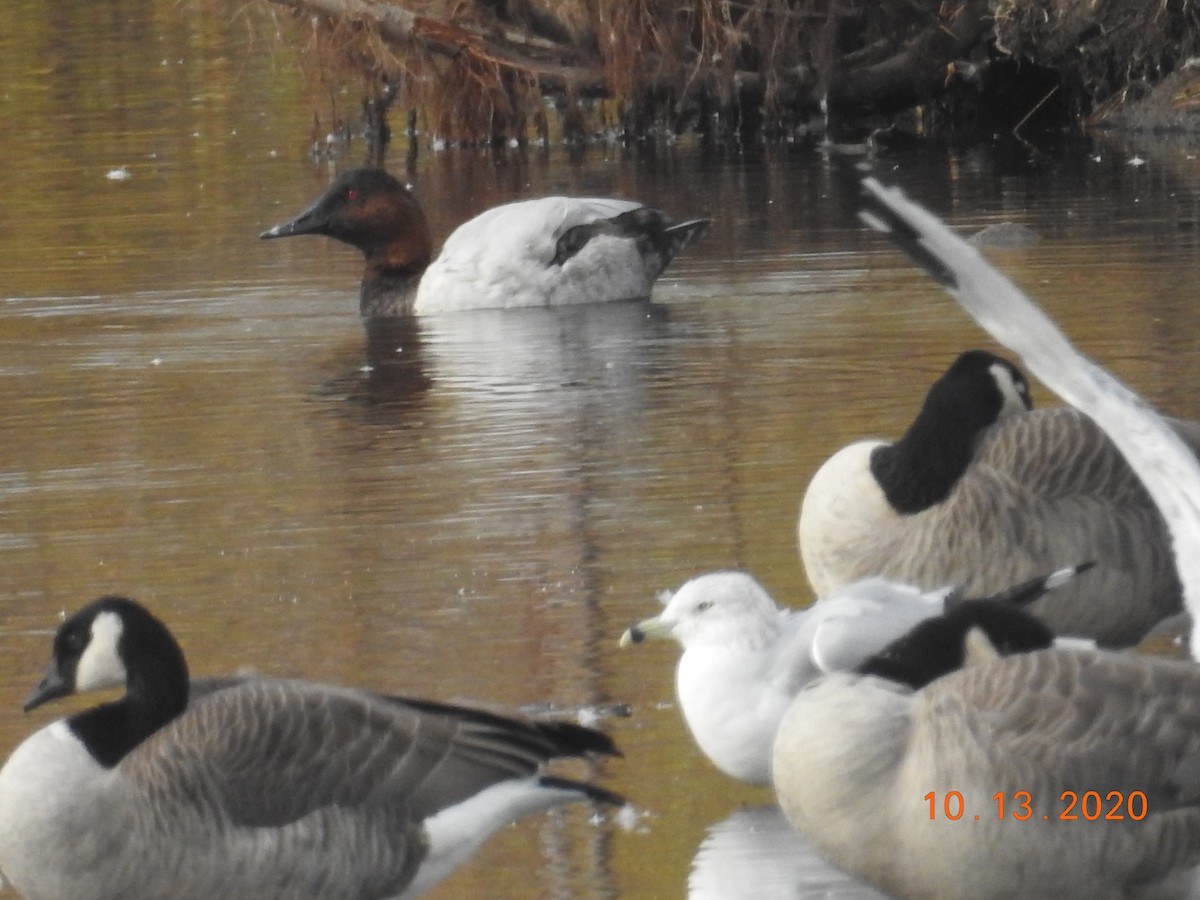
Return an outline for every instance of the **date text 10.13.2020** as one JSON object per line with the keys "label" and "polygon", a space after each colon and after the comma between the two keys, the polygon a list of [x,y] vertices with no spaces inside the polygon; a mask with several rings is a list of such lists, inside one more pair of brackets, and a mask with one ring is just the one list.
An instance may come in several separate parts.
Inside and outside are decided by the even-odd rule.
{"label": "date text 10.13.2020", "polygon": [[[1054,818],[1060,821],[1115,821],[1128,820],[1139,821],[1145,818],[1148,811],[1147,798],[1142,791],[1123,792],[1115,790],[1104,793],[1092,790],[1081,793],[1067,789],[1059,795],[1060,806],[1055,816],[1048,812],[1039,817],[1045,821]],[[1022,821],[1039,818],[1033,809],[1034,799],[1031,793],[1023,790],[1008,794],[1002,791],[992,795],[991,800],[994,806],[988,810],[987,818],[1003,820],[1007,818]],[[940,795],[932,791],[923,796],[929,805],[929,820],[940,818],[955,821],[965,818],[977,821],[981,819],[981,814],[968,815],[962,793],[953,790]]]}

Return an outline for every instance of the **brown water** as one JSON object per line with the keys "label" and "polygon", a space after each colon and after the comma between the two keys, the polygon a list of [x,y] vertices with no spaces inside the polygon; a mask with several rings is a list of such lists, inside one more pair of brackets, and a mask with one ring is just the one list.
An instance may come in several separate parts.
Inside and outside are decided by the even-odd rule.
{"label": "brown water", "polygon": [[[990,345],[949,299],[853,217],[854,195],[824,156],[803,146],[707,150],[688,140],[651,147],[424,152],[409,166],[398,147],[388,165],[413,181],[439,236],[478,210],[508,199],[557,192],[637,197],[679,214],[713,216],[712,232],[675,262],[650,305],[471,314],[424,321],[403,334],[365,335],[356,313],[359,262],[349,249],[316,239],[261,243],[255,236],[318,193],[335,167],[307,157],[313,102],[263,8],[230,10],[219,4],[18,0],[10,31],[0,37],[0,195],[5,197],[0,275],[0,753],[55,713],[19,714],[21,700],[38,678],[58,615],[103,592],[126,592],[152,605],[176,630],[197,674],[250,667],[425,696],[563,708],[628,702],[634,715],[605,722],[627,755],[588,773],[645,811],[634,829],[591,823],[582,809],[534,819],[499,834],[436,897],[680,897],[707,829],[771,795],[726,780],[697,753],[672,705],[673,647],[617,651],[621,630],[656,607],[655,593],[709,568],[745,566],[788,603],[810,599],[793,545],[796,506],[810,473],[833,449],[862,434],[896,435],[912,415],[927,385],[960,349]],[[1171,413],[1200,416],[1191,388],[1200,372],[1200,166],[1185,147],[1093,145],[1089,152],[1025,167],[990,151],[898,153],[877,160],[877,169],[965,229],[1010,219],[1038,229],[1042,242],[995,256],[1088,351]],[[770,867],[755,859],[754,897],[766,896]]]}

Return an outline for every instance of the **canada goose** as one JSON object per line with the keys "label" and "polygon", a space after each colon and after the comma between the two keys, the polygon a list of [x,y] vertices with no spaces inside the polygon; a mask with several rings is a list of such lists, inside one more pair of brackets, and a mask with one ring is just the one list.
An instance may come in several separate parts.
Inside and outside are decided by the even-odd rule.
{"label": "canada goose", "polygon": [[[662,613],[632,625],[620,638],[621,647],[653,638],[672,638],[683,647],[676,669],[676,693],[682,714],[698,746],[721,771],[739,780],[762,785],[770,784],[772,748],[777,727],[794,696],[806,683],[827,673],[852,669],[921,622],[963,602],[948,589],[928,592],[875,577],[852,584],[804,609],[780,609],[754,577],[739,571],[721,571],[692,578],[667,599]],[[997,599],[1023,605],[1048,590],[1060,589],[1089,564],[1061,570],[1017,587]]]}
{"label": "canada goose", "polygon": [[[813,591],[822,596],[862,577],[877,575],[926,588],[952,583],[977,596],[1079,559],[1094,559],[1098,565],[1088,578],[1042,599],[1031,610],[1059,633],[1092,637],[1106,646],[1130,646],[1180,607],[1180,589],[1163,518],[1117,447],[1091,419],[1073,407],[1030,409],[1028,386],[1019,370],[1000,356],[978,350],[963,353],[932,387],[912,425],[898,441],[864,440],[837,451],[814,475],[803,498],[798,524],[799,549]],[[1200,447],[1200,426],[1176,421],[1194,447]]]}
{"label": "canada goose", "polygon": [[310,682],[257,678],[198,682],[190,701],[186,659],[166,627],[139,604],[123,598],[105,596],[69,617],[57,631],[48,673],[26,703],[26,710],[71,693],[124,685],[124,697],[48,724],[21,743],[0,771],[0,870],[28,899],[123,900],[158,898],[345,898],[349,900],[415,897],[463,862],[494,830],[526,814],[578,799],[619,805],[620,797],[595,785],[539,774],[543,763],[555,757],[618,754],[611,740],[597,731],[564,722],[531,722],[469,709]]}
{"label": "canada goose", "polygon": [[1194,664],[1109,651],[1042,649],[1041,623],[1018,609],[992,604],[987,622],[967,608],[921,623],[914,632],[857,671],[831,674],[801,689],[780,723],[772,759],[776,796],[789,822],[833,864],[891,895],[906,900],[991,900],[1001,898],[1116,898],[1175,877],[1200,861],[1200,669]]}
{"label": "canada goose", "polygon": [[[1146,887],[1195,879],[1200,850],[1200,671],[1195,664],[1113,652],[1045,649],[1014,657],[975,659],[920,688],[872,664],[858,672],[829,675],[800,692],[781,722],[772,757],[777,798],[791,823],[837,865],[900,898],[1124,898]],[[1200,465],[1173,428],[1104,370],[1079,354],[1049,319],[1023,294],[929,213],[869,178],[867,222],[888,233],[939,280],[994,337],[1017,352],[1040,379],[1104,428],[1142,479],[1170,529],[1186,606],[1195,624],[1200,589]],[[890,652],[891,658],[930,659],[916,640]]]}
{"label": "canada goose", "polygon": [[[862,181],[868,204],[862,215],[867,224],[890,235],[903,250],[925,268],[993,338],[1020,355],[1024,363],[1042,382],[1073,407],[1090,417],[1117,447],[1152,498],[1169,531],[1173,564],[1182,587],[1183,603],[1195,626],[1200,610],[1200,468],[1195,455],[1197,424],[1159,416],[1144,400],[1101,367],[1084,356],[1033,301],[931,213],[906,198],[898,189],[886,189],[876,180],[870,177]],[[1200,648],[1193,642],[1192,654],[1200,658]],[[1126,602],[1137,602],[1137,594],[1130,594]]]}
{"label": "canada goose", "polygon": [[260,234],[265,239],[320,233],[360,248],[366,261],[360,293],[360,312],[366,318],[490,308],[543,307],[649,298],[653,284],[675,255],[707,230],[709,219],[676,221],[638,202],[604,198],[544,197],[509,203],[487,210],[452,231],[435,259],[427,220],[412,191],[382,169],[360,168],[341,173],[316,201],[290,221],[275,226]]}

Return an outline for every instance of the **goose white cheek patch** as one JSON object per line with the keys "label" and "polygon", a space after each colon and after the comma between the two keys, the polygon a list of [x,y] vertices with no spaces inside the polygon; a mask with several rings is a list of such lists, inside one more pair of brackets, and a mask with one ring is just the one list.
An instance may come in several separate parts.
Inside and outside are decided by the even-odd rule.
{"label": "goose white cheek patch", "polygon": [[83,692],[125,685],[127,677],[125,667],[117,650],[123,631],[122,619],[114,612],[104,612],[95,617],[91,627],[91,637],[77,665],[75,681],[75,691]]}
{"label": "goose white cheek patch", "polygon": [[1015,383],[1012,374],[1004,367],[998,364],[993,364],[989,370],[1005,399],[1005,411],[1023,411],[1027,408],[1026,399],[1022,392]]}

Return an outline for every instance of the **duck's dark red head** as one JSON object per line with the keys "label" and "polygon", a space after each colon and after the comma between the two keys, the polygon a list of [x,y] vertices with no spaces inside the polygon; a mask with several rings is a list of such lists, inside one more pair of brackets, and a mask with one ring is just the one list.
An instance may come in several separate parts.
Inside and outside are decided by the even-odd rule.
{"label": "duck's dark red head", "polygon": [[260,237],[266,239],[312,234],[325,235],[360,248],[371,267],[390,270],[423,268],[432,257],[432,242],[426,217],[412,193],[394,177],[381,169],[359,168],[338,175],[323,195],[291,220],[264,231]]}

